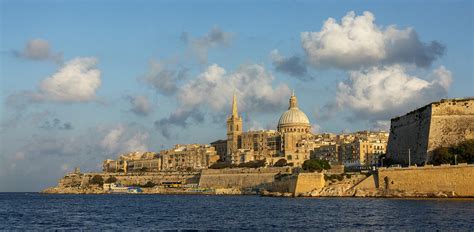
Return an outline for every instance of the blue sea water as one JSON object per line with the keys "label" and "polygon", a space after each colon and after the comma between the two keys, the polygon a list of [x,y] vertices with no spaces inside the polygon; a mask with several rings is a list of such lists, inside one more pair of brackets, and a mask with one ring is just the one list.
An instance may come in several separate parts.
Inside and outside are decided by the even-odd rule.
{"label": "blue sea water", "polygon": [[34,193],[0,193],[0,230],[10,229],[47,230],[57,229],[62,230],[76,229],[93,230],[221,230],[344,230],[348,229],[365,230],[474,230],[474,199],[372,199],[350,198],[276,198],[253,196],[215,196],[193,195],[46,195]]}

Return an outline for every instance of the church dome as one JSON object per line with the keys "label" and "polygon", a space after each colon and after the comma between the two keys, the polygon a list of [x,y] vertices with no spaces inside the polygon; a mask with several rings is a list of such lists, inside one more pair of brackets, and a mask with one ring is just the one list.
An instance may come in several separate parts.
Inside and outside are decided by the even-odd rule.
{"label": "church dome", "polygon": [[297,103],[297,99],[293,92],[289,100],[290,104],[288,110],[283,113],[280,118],[278,124],[278,130],[281,132],[307,132],[311,126],[308,118],[305,113],[298,108]]}
{"label": "church dome", "polygon": [[284,112],[281,116],[279,120],[278,125],[281,126],[287,124],[309,124],[309,120],[305,113],[300,110],[297,108],[290,108],[290,109]]}

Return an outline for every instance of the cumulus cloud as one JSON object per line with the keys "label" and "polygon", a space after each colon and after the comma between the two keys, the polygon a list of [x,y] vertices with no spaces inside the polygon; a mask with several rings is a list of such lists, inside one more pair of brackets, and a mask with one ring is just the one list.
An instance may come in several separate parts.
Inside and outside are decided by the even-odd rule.
{"label": "cumulus cloud", "polygon": [[218,27],[213,27],[207,34],[201,37],[196,38],[192,38],[186,33],[181,34],[181,40],[188,43],[191,50],[201,63],[207,63],[209,49],[214,48],[221,47],[225,47],[230,45],[232,41],[233,35],[232,33],[224,31]]}
{"label": "cumulus cloud", "polygon": [[63,59],[63,54],[59,52],[60,53],[53,53],[51,50],[49,42],[43,39],[35,39],[28,41],[28,42],[22,51],[13,51],[13,54],[18,57],[26,59],[35,60],[47,60],[59,63],[61,63]]}
{"label": "cumulus cloud", "polygon": [[211,65],[202,73],[196,78],[186,83],[180,90],[178,94],[178,99],[181,105],[185,108],[194,108],[200,106],[206,106],[215,112],[229,109],[233,93],[235,92],[239,99],[239,108],[246,112],[260,112],[277,111],[285,108],[287,99],[290,94],[290,90],[286,84],[280,84],[274,87],[273,84],[274,78],[271,74],[267,72],[263,66],[256,64],[243,65],[234,72],[228,74],[225,69],[216,64]]}
{"label": "cumulus cloud", "polygon": [[187,73],[189,69],[183,68],[175,69],[163,62],[159,62],[155,60],[151,60],[149,69],[147,73],[142,77],[140,79],[155,89],[159,93],[165,95],[171,95],[175,94],[178,89],[178,82],[186,78]]}
{"label": "cumulus cloud", "polygon": [[39,88],[39,94],[36,95],[39,100],[48,100],[60,102],[84,102],[94,100],[95,94],[101,83],[101,72],[96,66],[98,61],[97,58],[91,57],[79,57],[67,62],[64,66],[63,66],[54,74],[52,76],[48,77],[41,82]]}
{"label": "cumulus cloud", "polygon": [[59,119],[58,118],[54,118],[52,121],[48,120],[44,121],[42,125],[40,127],[41,129],[52,130],[72,130],[73,128],[72,124],[69,122],[63,122]]}
{"label": "cumulus cloud", "polygon": [[130,127],[122,125],[119,125],[113,128],[108,128],[99,132],[104,134],[98,145],[107,153],[110,154],[118,154],[135,151],[148,151],[147,141],[149,137],[149,133],[145,131],[145,132],[133,127]]}
{"label": "cumulus cloud", "polygon": [[11,95],[7,97],[6,102],[9,106],[20,110],[25,108],[32,103],[43,102],[86,102],[95,100],[97,90],[101,84],[101,72],[96,66],[98,60],[93,57],[79,57],[65,63],[57,72],[41,81],[37,90],[33,91],[22,91]]}
{"label": "cumulus cloud", "polygon": [[373,122],[384,120],[388,120],[394,116],[398,116],[446,96],[452,81],[452,75],[444,66],[440,66],[429,75],[423,79],[409,74],[405,67],[398,65],[381,67],[374,67],[364,71],[353,71],[349,73],[349,78],[338,84],[335,102],[326,105],[326,109],[350,109],[354,114],[354,119],[367,119]]}
{"label": "cumulus cloud", "polygon": [[445,51],[445,47],[437,41],[433,41],[429,43],[421,42],[414,28],[408,28],[401,30],[397,29],[394,25],[389,26],[385,29],[375,24],[375,17],[371,12],[365,11],[362,15],[358,16],[352,11],[346,14],[339,24],[335,19],[331,18],[327,19],[319,32],[301,32],[301,39],[302,46],[308,57],[311,64],[317,68],[326,68],[357,69],[363,67],[369,67],[380,63],[387,64],[402,63],[413,64],[419,67],[427,67],[431,65],[434,60],[443,55]]}
{"label": "cumulus cloud", "polygon": [[305,80],[312,79],[311,77],[307,75],[307,67],[306,63],[304,59],[298,56],[285,57],[281,55],[278,51],[279,50],[274,50],[270,53],[270,57],[272,61],[272,63],[275,68],[275,70],[284,73],[302,80]]}
{"label": "cumulus cloud", "polygon": [[127,98],[129,101],[131,105],[131,107],[130,111],[136,114],[141,116],[145,116],[149,115],[152,111],[153,110],[150,102],[147,96],[141,95],[138,95],[134,96],[128,96]]}
{"label": "cumulus cloud", "polygon": [[[177,95],[179,108],[167,118],[158,121],[154,124],[158,128],[163,128],[167,125],[173,125],[183,127],[187,125],[187,120],[193,120],[198,122],[203,121],[202,109],[208,109],[215,114],[222,114],[222,112],[229,112],[232,97],[234,90],[238,97],[239,106],[239,110],[248,114],[259,112],[273,112],[283,110],[287,104],[287,98],[290,94],[290,89],[285,84],[281,84],[274,86],[274,78],[271,74],[267,72],[263,66],[255,64],[243,65],[237,70],[231,73],[227,73],[225,69],[216,64],[212,64],[196,78],[189,81],[181,87]],[[160,129],[169,136],[169,128],[166,130]]]}

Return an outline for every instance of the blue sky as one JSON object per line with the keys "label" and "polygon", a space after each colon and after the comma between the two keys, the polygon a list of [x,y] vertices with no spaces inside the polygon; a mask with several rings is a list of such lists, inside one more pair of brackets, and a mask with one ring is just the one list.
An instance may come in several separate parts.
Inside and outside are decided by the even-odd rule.
{"label": "blue sky", "polygon": [[245,129],[275,129],[279,116],[286,108],[291,89],[295,89],[300,107],[308,116],[315,132],[334,132],[388,128],[390,118],[445,97],[472,97],[474,92],[473,69],[473,17],[474,7],[472,1],[368,1],[362,3],[354,1],[60,1],[4,1],[0,3],[1,50],[0,63],[1,112],[0,191],[36,191],[53,184],[61,175],[79,165],[84,170],[100,170],[101,160],[132,150],[160,151],[177,143],[208,143],[225,137],[225,117],[230,111],[230,98],[233,92],[237,92]]}

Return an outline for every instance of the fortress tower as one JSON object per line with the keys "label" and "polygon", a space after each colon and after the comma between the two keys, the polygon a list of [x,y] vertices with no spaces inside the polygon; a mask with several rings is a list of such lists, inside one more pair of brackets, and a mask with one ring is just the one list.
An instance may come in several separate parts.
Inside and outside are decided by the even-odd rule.
{"label": "fortress tower", "polygon": [[231,116],[227,119],[227,155],[225,161],[228,162],[232,162],[232,155],[236,153],[238,149],[239,145],[239,138],[242,134],[242,119],[238,114],[237,98],[235,92],[233,96],[232,108],[232,112]]}

